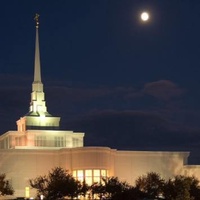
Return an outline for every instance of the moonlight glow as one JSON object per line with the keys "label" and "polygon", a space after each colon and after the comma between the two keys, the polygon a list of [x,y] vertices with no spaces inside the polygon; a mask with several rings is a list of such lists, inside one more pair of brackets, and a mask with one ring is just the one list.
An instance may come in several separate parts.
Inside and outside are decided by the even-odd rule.
{"label": "moonlight glow", "polygon": [[144,21],[148,21],[149,17],[149,14],[147,12],[143,12],[141,15],[141,20]]}

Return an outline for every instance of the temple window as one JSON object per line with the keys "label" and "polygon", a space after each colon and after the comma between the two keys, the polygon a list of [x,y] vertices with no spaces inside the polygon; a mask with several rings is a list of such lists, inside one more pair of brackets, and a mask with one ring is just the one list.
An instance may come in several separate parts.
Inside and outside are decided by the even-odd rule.
{"label": "temple window", "polygon": [[85,170],[73,170],[73,173],[72,173],[74,177],[75,178],[81,182],[85,181],[88,185],[92,185],[93,183],[100,182],[102,178],[104,178],[108,177],[108,170],[102,169],[87,169]]}
{"label": "temple window", "polygon": [[54,142],[55,140],[55,142],[54,146],[57,147],[64,147],[64,141],[63,137],[56,136]]}
{"label": "temple window", "polygon": [[35,139],[35,146],[46,146],[46,136],[36,136]]}
{"label": "temple window", "polygon": [[73,138],[73,147],[79,147],[79,142],[78,138]]}

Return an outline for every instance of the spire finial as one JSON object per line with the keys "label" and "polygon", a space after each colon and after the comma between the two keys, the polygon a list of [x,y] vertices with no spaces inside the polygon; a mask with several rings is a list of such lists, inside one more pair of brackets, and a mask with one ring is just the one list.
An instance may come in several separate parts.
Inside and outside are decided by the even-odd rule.
{"label": "spire finial", "polygon": [[39,28],[39,16],[40,16],[37,12],[34,18],[34,19],[36,23],[36,28]]}

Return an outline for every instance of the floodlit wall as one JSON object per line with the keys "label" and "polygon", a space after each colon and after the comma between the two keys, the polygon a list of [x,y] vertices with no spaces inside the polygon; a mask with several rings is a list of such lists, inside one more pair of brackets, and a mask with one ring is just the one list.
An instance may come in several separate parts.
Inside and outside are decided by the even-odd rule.
{"label": "floodlit wall", "polygon": [[[6,178],[10,180],[13,187],[15,191],[15,196],[22,197],[26,196],[25,195],[25,187],[30,187],[28,182],[30,178],[34,178],[39,175],[43,175],[47,173],[48,171],[49,170],[57,166],[58,166],[58,156],[57,151],[44,150],[40,150],[34,151],[36,150],[13,149],[9,149],[7,150],[0,150],[0,172],[6,174]],[[34,196],[35,195],[35,191],[30,190],[30,196]]]}
{"label": "floodlit wall", "polygon": [[200,165],[188,165],[184,166],[184,175],[189,176],[195,176],[199,181],[200,179]]}
{"label": "floodlit wall", "polygon": [[84,133],[69,131],[62,131],[42,130],[28,130],[23,132],[17,131],[10,131],[0,136],[0,149],[19,148],[23,149],[28,149],[36,147],[46,147],[51,149],[53,147],[61,147],[59,148],[67,147],[65,148],[83,147],[84,145]]}
{"label": "floodlit wall", "polygon": [[[0,172],[6,174],[6,176],[11,182],[15,191],[15,196],[18,197],[25,196],[25,188],[30,187],[28,180],[37,176],[46,174],[55,167],[59,166],[66,169],[72,174],[79,171],[82,171],[84,176],[86,171],[95,171],[106,172],[108,176],[116,176],[122,181],[126,181],[133,185],[137,177],[145,174],[148,172],[157,172],[164,178],[168,178],[175,175],[189,173],[194,167],[189,168],[188,166],[184,166],[187,162],[188,152],[159,152],[119,151],[105,147],[80,147],[76,148],[50,149],[43,148],[37,149],[0,149]],[[31,188],[29,192],[29,197],[35,196],[35,191]],[[196,174],[200,174],[200,167],[196,167]]]}
{"label": "floodlit wall", "polygon": [[156,172],[160,174],[164,179],[166,179],[175,175],[184,173],[183,172],[183,166],[187,163],[187,159],[190,153],[186,152],[160,152],[140,151],[118,151],[116,152],[115,161],[115,176],[119,177],[120,180],[125,181],[133,185],[135,184],[135,180],[140,176],[145,174],[148,172]]}

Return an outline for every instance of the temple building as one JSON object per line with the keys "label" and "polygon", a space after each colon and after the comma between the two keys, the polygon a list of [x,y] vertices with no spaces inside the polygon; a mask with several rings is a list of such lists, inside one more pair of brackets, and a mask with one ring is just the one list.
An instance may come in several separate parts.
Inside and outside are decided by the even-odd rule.
{"label": "temple building", "polygon": [[17,126],[17,130],[13,131],[8,131],[0,136],[0,172],[5,173],[12,185],[15,192],[13,197],[24,197],[28,198],[35,197],[36,191],[30,188],[29,180],[38,176],[47,174],[52,169],[58,166],[68,170],[75,177],[81,181],[85,180],[89,184],[100,181],[101,177],[117,176],[121,181],[126,181],[133,185],[137,177],[148,172],[157,172],[164,178],[168,178],[178,174],[187,175],[194,175],[200,179],[200,166],[192,166],[187,164],[189,152],[173,152],[151,151],[126,151],[114,149],[107,147],[84,146],[84,139],[85,133],[79,132],[74,132],[70,130],[60,130],[60,117],[52,116],[47,110],[44,91],[41,77],[41,73],[39,41],[39,14],[35,16],[36,27],[35,59],[34,68],[34,79],[32,85],[32,91],[29,112],[16,121]]}

